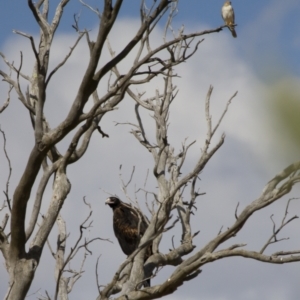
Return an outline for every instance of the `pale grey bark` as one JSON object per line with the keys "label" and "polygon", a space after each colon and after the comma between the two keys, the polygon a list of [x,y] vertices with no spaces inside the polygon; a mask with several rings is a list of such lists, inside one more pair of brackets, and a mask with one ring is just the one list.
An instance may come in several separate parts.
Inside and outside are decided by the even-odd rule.
{"label": "pale grey bark", "polygon": [[[64,276],[66,264],[75,257],[80,249],[88,250],[88,244],[100,238],[95,238],[81,243],[84,233],[83,226],[90,216],[80,225],[79,238],[68,255],[65,252],[67,239],[66,225],[59,213],[71,188],[67,173],[67,166],[81,159],[86,152],[93,133],[98,130],[104,138],[108,136],[99,126],[104,115],[115,109],[127,93],[136,103],[135,109],[137,124],[133,125],[132,134],[153,157],[153,174],[158,186],[158,193],[152,193],[155,204],[152,210],[152,218],[137,250],[129,256],[116,272],[110,283],[100,291],[99,299],[108,299],[111,295],[121,292],[119,299],[154,299],[172,293],[185,281],[193,279],[200,274],[200,267],[207,263],[231,256],[242,256],[260,261],[278,264],[299,261],[299,250],[279,251],[269,256],[264,254],[265,249],[276,240],[277,233],[293,219],[284,219],[281,226],[274,232],[259,252],[244,250],[245,245],[236,245],[216,251],[216,248],[239,232],[254,212],[272,203],[288,193],[299,180],[300,163],[293,164],[276,176],[268,183],[261,196],[244,209],[232,226],[215,237],[201,249],[195,249],[193,238],[198,234],[193,232],[190,223],[190,217],[199,195],[196,191],[197,177],[224,142],[224,135],[212,146],[211,141],[223,118],[234,95],[229,101],[216,125],[212,125],[209,107],[212,87],[208,91],[205,110],[207,125],[207,135],[197,161],[189,172],[181,175],[187,152],[193,144],[184,145],[178,154],[168,140],[168,120],[172,102],[176,95],[176,89],[172,83],[175,67],[192,57],[203,40],[197,41],[193,44],[194,38],[221,31],[225,26],[199,32],[184,34],[183,28],[176,34],[172,31],[173,37],[168,40],[167,35],[173,16],[177,11],[177,1],[160,0],[152,2],[152,6],[149,10],[141,0],[141,23],[134,36],[120,52],[115,53],[109,44],[108,37],[114,25],[123,2],[122,0],[104,0],[100,12],[84,4],[99,16],[99,25],[96,40],[91,41],[88,31],[80,31],[77,24],[78,37],[65,57],[53,70],[49,70],[49,60],[54,36],[69,0],[62,0],[58,3],[52,20],[49,20],[49,0],[40,0],[36,4],[28,0],[29,7],[40,31],[38,42],[29,34],[19,31],[14,32],[29,40],[35,60],[30,77],[22,72],[23,56],[21,52],[19,67],[7,60],[4,54],[0,55],[11,72],[0,71],[0,76],[8,85],[8,97],[0,109],[0,114],[10,105],[12,88],[16,93],[18,98],[30,114],[35,140],[20,180],[14,192],[11,207],[8,188],[6,194],[6,203],[9,210],[4,215],[0,229],[0,249],[5,261],[9,279],[9,286],[5,299],[13,300],[24,299],[33,280],[43,252],[44,246],[56,221],[59,229],[58,246],[55,252],[51,250],[54,257],[56,287],[55,298],[67,299],[76,281],[80,278],[85,257],[82,260],[82,267],[70,277]],[[82,80],[68,113],[56,128],[51,128],[44,111],[44,106],[47,101],[47,88],[50,81],[66,63],[83,36],[86,36],[89,49],[89,60],[82,76]],[[163,233],[175,227],[175,222],[167,227],[172,212],[177,212],[182,230],[181,244],[168,253],[160,253],[159,246]],[[157,77],[162,77],[165,82],[165,88],[146,99],[142,95],[134,93],[131,85],[144,84]],[[155,269],[167,265],[174,266],[174,272],[166,281],[156,286],[143,288],[142,281],[155,275]],[[145,109],[153,114],[156,136],[156,141],[149,141],[139,109]],[[156,25],[169,13],[161,45],[154,47],[150,44],[150,37]],[[36,228],[41,206],[45,199],[44,191],[48,185],[52,185],[52,194],[46,214],[39,220],[39,228]],[[138,49],[132,65],[122,74],[117,66],[136,48]],[[55,146],[68,135],[72,136],[71,141],[65,153],[60,153]],[[108,83],[108,90],[99,94],[97,90],[98,85],[109,72],[113,74]],[[102,66],[97,66],[107,42],[112,58]],[[28,210],[27,204],[35,182],[38,186],[32,211]],[[146,247],[153,242],[153,254],[144,265],[144,258]],[[183,189],[190,186],[190,199],[186,203],[182,198]],[[90,97],[93,97],[93,106],[87,109],[86,105]],[[21,83],[23,79],[28,85],[28,89],[23,92]],[[30,222],[25,230],[26,213],[30,215]],[[164,49],[169,56],[163,59],[161,53]],[[5,204],[0,209],[1,213],[5,211]],[[185,255],[195,253],[185,260]],[[38,179],[37,175],[41,170],[42,176]]]}
{"label": "pale grey bark", "polygon": [[[66,249],[67,241],[68,237],[66,228],[66,224],[64,220],[60,214],[57,218],[56,221],[59,233],[57,240],[57,248],[56,253],[52,253],[55,260],[55,272],[56,288],[55,292],[54,299],[62,299],[66,300],[69,299],[68,296],[72,291],[75,284],[81,277],[83,273],[83,268],[86,258],[88,254],[88,245],[96,240],[100,240],[100,238],[96,238],[89,240],[85,240],[81,245],[80,243],[83,237],[83,231],[90,228],[90,224],[86,225],[90,218],[93,211],[90,211],[89,215],[83,222],[80,226],[80,233],[75,245],[72,246],[69,255],[66,254]],[[74,270],[67,266],[77,255],[80,249],[84,249],[85,251],[79,270]],[[70,274],[68,276],[65,274]]]}
{"label": "pale grey bark", "polygon": [[[277,230],[274,222],[273,233],[261,250],[251,251],[246,249],[247,244],[234,244],[227,248],[222,249],[222,244],[237,235],[254,212],[266,207],[290,192],[294,185],[300,181],[300,161],[292,164],[269,181],[259,198],[251,203],[238,215],[236,210],[236,220],[233,225],[223,232],[221,232],[201,249],[196,249],[193,243],[193,239],[199,232],[193,233],[190,223],[190,216],[196,204],[195,200],[200,194],[196,192],[196,184],[198,176],[217,150],[222,146],[225,138],[224,133],[214,146],[211,142],[225,115],[232,100],[237,94],[236,92],[228,101],[221,116],[215,125],[213,125],[210,110],[210,100],[213,88],[209,88],[205,103],[205,114],[207,126],[206,138],[199,154],[199,159],[195,163],[195,167],[189,173],[181,174],[188,149],[192,146],[193,142],[186,146],[184,143],[182,149],[177,155],[168,140],[168,119],[172,102],[176,94],[176,90],[172,85],[173,72],[171,68],[166,74],[164,91],[156,91],[154,97],[145,99],[129,90],[129,94],[136,102],[135,109],[137,124],[125,123],[133,128],[131,132],[144,148],[153,155],[153,172],[159,189],[157,193],[145,191],[152,194],[156,204],[155,210],[151,209],[152,217],[149,226],[140,242],[140,248],[124,262],[110,283],[102,290],[100,299],[108,299],[111,294],[122,292],[118,299],[156,299],[172,293],[186,281],[194,279],[201,273],[201,267],[216,260],[234,256],[238,256],[254,259],[261,262],[280,264],[300,261],[300,250],[278,251],[270,255],[262,254],[271,243],[280,241],[277,236],[281,229],[298,217],[296,216],[287,219],[289,201],[281,224]],[[182,225],[182,237],[181,244],[168,253],[159,253],[159,243],[161,235],[167,230],[166,225],[175,209]],[[142,289],[137,288],[144,278],[155,276],[155,268],[171,265],[175,267],[171,276],[155,286]],[[148,137],[139,111],[139,107],[152,111],[156,134],[156,140],[151,142]],[[143,266],[143,260],[145,245],[152,240],[156,241],[154,253]],[[183,189],[190,186],[190,196],[189,201],[182,201]],[[120,280],[124,267],[130,265],[125,272],[130,273],[125,282]],[[191,253],[195,254],[184,260],[184,256]],[[177,44],[179,50],[175,48],[180,54],[181,45]]]}
{"label": "pale grey bark", "polygon": [[[126,92],[130,93],[129,86],[149,82],[155,77],[166,74],[170,68],[184,62],[196,52],[199,42],[189,54],[188,49],[194,37],[221,31],[224,26],[211,30],[183,35],[182,33],[168,41],[164,40],[158,48],[151,49],[149,39],[155,27],[165,14],[170,12],[169,23],[175,10],[177,1],[160,0],[152,2],[152,8],[148,10],[141,0],[141,23],[134,36],[119,53],[115,53],[111,60],[98,69],[98,64],[102,51],[111,29],[114,25],[123,2],[122,0],[113,1],[109,0],[103,1],[99,21],[98,33],[95,41],[91,41],[88,31],[80,31],[77,22],[74,26],[78,32],[78,37],[64,59],[53,70],[49,70],[49,59],[51,52],[52,42],[64,12],[64,8],[70,0],[62,0],[58,3],[52,21],[49,17],[49,0],[41,0],[36,3],[28,0],[28,5],[40,31],[39,41],[35,40],[32,36],[21,31],[13,32],[27,39],[31,46],[35,61],[30,77],[22,71],[23,61],[23,56],[21,51],[19,66],[15,66],[1,52],[0,55],[9,69],[10,73],[0,70],[0,75],[9,87],[7,100],[1,108],[0,112],[4,111],[10,102],[11,89],[14,89],[20,101],[29,112],[33,128],[35,140],[25,168],[13,196],[11,211],[2,223],[6,225],[9,217],[11,221],[10,228],[0,228],[0,249],[5,259],[10,281],[6,299],[22,299],[26,296],[41,258],[44,246],[57,218],[71,187],[67,174],[67,166],[79,160],[86,152],[93,133],[98,130],[104,138],[108,136],[99,126],[103,116],[114,109],[122,100]],[[44,105],[48,101],[46,92],[49,83],[56,74],[58,69],[63,67],[85,34],[90,51],[90,58],[85,71],[82,75],[82,81],[67,115],[56,128],[51,128],[44,111]],[[44,192],[54,176],[53,192],[47,212],[40,222],[39,228],[35,231],[40,210],[41,204],[45,201]],[[177,45],[186,43],[186,49],[179,58],[168,60],[159,59],[160,52],[166,49],[172,50]],[[123,74],[118,73],[117,65],[128,56],[138,44],[139,49],[132,66]],[[109,82],[109,88],[106,93],[99,95],[97,91],[97,86],[104,76],[114,70],[114,83]],[[35,201],[32,212],[28,211],[27,206],[32,188],[37,179],[37,175],[42,169],[42,174],[35,197]],[[55,145],[69,134],[73,134],[72,140],[66,152],[60,154]],[[70,290],[70,284],[56,276],[58,283],[58,297],[67,299],[66,292]],[[139,277],[143,277],[142,265],[141,260],[145,250],[141,249],[140,253],[134,258],[133,269],[141,273]],[[85,106],[91,95],[94,100],[93,106],[86,110]],[[25,223],[26,213],[31,215],[29,223],[25,230]],[[27,91],[22,91],[22,80],[28,83]],[[7,194],[7,205],[10,206],[10,200]],[[146,108],[148,103],[140,101]],[[163,225],[157,232],[162,233]],[[57,257],[64,254],[58,251]],[[63,227],[59,230],[63,236]],[[57,266],[61,264],[57,258]],[[10,74],[14,73],[15,77]]]}
{"label": "pale grey bark", "polygon": [[[230,104],[236,93],[230,98],[219,120],[215,126],[212,125],[210,113],[210,98],[213,90],[210,86],[207,96],[206,103],[207,137],[201,150],[200,157],[193,170],[186,175],[181,175],[182,179],[178,179],[189,146],[184,148],[177,156],[167,141],[167,123],[171,100],[171,94],[175,92],[171,84],[172,77],[170,72],[166,79],[167,87],[163,95],[159,97],[156,91],[156,98],[152,102],[148,99],[143,101],[152,104],[153,117],[157,134],[156,145],[146,139],[146,133],[143,127],[139,112],[136,108],[137,120],[132,133],[145,148],[153,155],[154,167],[153,173],[157,180],[160,189],[156,196],[156,211],[153,215],[151,222],[140,243],[140,249],[144,249],[145,244],[167,230],[166,223],[170,216],[171,211],[177,210],[182,226],[182,239],[181,244],[168,253],[154,253],[143,266],[143,251],[131,255],[120,268],[111,283],[102,291],[100,299],[107,299],[111,293],[121,292],[121,296],[115,299],[137,299],[156,299],[172,293],[186,281],[191,280],[200,274],[202,266],[220,259],[235,256],[250,258],[262,262],[277,264],[300,262],[300,250],[278,251],[268,255],[263,253],[269,245],[280,241],[277,236],[281,229],[298,217],[294,216],[287,219],[289,204],[291,200],[289,200],[281,223],[277,230],[274,222],[273,233],[262,248],[255,251],[246,249],[247,244],[233,244],[229,247],[222,249],[222,244],[237,235],[243,228],[248,219],[257,211],[271,204],[289,193],[300,180],[300,161],[292,164],[272,178],[264,188],[260,197],[249,204],[238,216],[236,211],[236,221],[226,230],[220,233],[210,241],[201,249],[196,249],[193,245],[193,237],[199,233],[192,234],[190,223],[190,215],[195,204],[195,198],[200,195],[195,191],[197,176],[224,141],[224,134],[215,146],[211,146],[211,140],[222,120]],[[143,280],[143,276],[147,278],[156,268],[171,265],[176,267],[169,278],[155,286],[142,289],[136,289],[138,283]],[[124,266],[134,260],[130,275],[125,283],[117,280]],[[190,184],[191,192],[189,201],[183,203],[182,196],[183,188]],[[188,259],[184,260],[184,255],[194,252]]]}

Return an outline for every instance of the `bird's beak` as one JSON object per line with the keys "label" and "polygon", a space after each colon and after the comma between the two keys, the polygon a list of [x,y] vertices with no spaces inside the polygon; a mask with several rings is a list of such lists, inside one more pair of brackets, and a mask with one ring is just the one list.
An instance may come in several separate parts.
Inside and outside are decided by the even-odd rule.
{"label": "bird's beak", "polygon": [[110,204],[111,203],[111,199],[109,198],[107,198],[105,202],[105,204]]}

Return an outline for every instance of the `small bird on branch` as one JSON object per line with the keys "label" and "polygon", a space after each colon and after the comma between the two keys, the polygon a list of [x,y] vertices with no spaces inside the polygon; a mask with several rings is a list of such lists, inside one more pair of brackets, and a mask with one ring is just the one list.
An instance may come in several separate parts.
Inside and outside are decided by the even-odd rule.
{"label": "small bird on branch", "polygon": [[235,17],[233,8],[231,4],[231,1],[226,1],[223,6],[222,9],[222,17],[225,23],[228,27],[231,32],[233,37],[236,38],[237,36],[234,26],[235,26]]}

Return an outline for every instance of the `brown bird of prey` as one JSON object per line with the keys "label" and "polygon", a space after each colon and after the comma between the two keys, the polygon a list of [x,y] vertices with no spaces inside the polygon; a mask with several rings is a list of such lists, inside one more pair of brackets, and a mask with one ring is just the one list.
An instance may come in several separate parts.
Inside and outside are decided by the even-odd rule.
{"label": "brown bird of prey", "polygon": [[[133,253],[137,248],[139,244],[141,238],[144,234],[148,226],[148,225],[144,216],[141,212],[129,205],[123,202],[117,197],[110,197],[106,199],[105,204],[107,204],[112,208],[113,212],[113,227],[115,235],[119,243],[124,254],[129,255]],[[144,263],[152,254],[152,242],[147,248],[144,259]],[[147,286],[150,286],[150,280],[147,280]]]}
{"label": "brown bird of prey", "polygon": [[230,1],[226,1],[223,6],[222,9],[222,17],[225,23],[228,27],[231,32],[233,37],[236,38],[237,36],[235,29],[233,25],[235,25],[235,17],[233,8]]}

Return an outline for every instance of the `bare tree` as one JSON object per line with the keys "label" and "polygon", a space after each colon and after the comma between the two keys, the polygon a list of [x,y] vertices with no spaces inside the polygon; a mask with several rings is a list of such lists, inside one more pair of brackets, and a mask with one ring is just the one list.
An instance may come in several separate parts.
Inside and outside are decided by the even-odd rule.
{"label": "bare tree", "polygon": [[[38,42],[29,34],[19,31],[14,32],[29,40],[35,59],[31,77],[22,72],[23,56],[18,67],[8,60],[4,54],[0,54],[8,68],[8,73],[0,69],[0,74],[8,86],[8,96],[0,111],[4,112],[10,103],[11,91],[15,91],[19,99],[29,113],[34,133],[34,142],[24,170],[11,200],[8,189],[10,172],[7,180],[6,199],[0,210],[5,213],[0,231],[0,248],[6,263],[6,268],[9,275],[9,286],[5,299],[24,299],[30,287],[49,236],[56,221],[59,231],[56,251],[48,244],[55,261],[56,288],[54,298],[67,299],[75,283],[82,274],[82,268],[73,271],[68,265],[81,248],[89,254],[88,245],[97,239],[83,239],[84,232],[91,226],[91,212],[79,227],[79,237],[68,255],[65,250],[67,236],[65,224],[60,212],[72,186],[68,178],[68,166],[79,161],[87,151],[93,133],[98,131],[104,137],[109,137],[100,127],[103,116],[117,107],[127,93],[135,102],[137,124],[133,125],[132,133],[142,146],[151,153],[154,161],[153,174],[158,186],[158,193],[151,192],[155,202],[151,208],[152,218],[137,250],[129,256],[116,272],[112,280],[103,289],[99,289],[99,299],[108,299],[111,295],[121,292],[119,299],[155,299],[174,292],[185,281],[195,278],[204,264],[230,256],[243,256],[270,263],[286,263],[300,260],[299,250],[280,252],[269,255],[264,254],[266,247],[277,240],[277,233],[295,217],[287,220],[285,216],[279,229],[275,230],[263,248],[257,251],[248,251],[240,244],[223,249],[215,250],[239,232],[252,214],[286,195],[299,180],[300,162],[294,163],[270,180],[259,198],[251,203],[239,214],[231,227],[220,233],[201,249],[195,249],[193,239],[198,233],[192,233],[190,218],[196,205],[196,198],[200,195],[197,191],[197,178],[208,162],[224,142],[225,135],[212,147],[212,139],[221,123],[231,101],[236,95],[232,96],[218,122],[213,126],[210,114],[210,101],[212,86],[208,91],[205,108],[207,125],[207,136],[194,168],[184,175],[180,174],[191,144],[183,146],[178,155],[168,141],[168,119],[172,102],[177,94],[171,80],[176,76],[176,66],[186,61],[193,56],[202,40],[194,41],[196,37],[221,31],[225,26],[199,32],[184,34],[183,28],[177,33],[173,32],[171,25],[172,19],[177,12],[177,1],[164,0],[147,2],[141,0],[140,13],[140,26],[124,48],[115,53],[109,43],[108,39],[123,4],[122,0],[111,1],[105,0],[101,11],[81,2],[100,18],[96,40],[92,41],[88,30],[81,30],[76,17],[74,27],[79,36],[63,60],[52,70],[48,70],[53,39],[69,0],[61,0],[57,6],[52,21],[49,16],[49,0],[42,0],[35,3],[28,0],[28,5],[41,31]],[[84,36],[89,48],[89,59],[79,87],[66,116],[55,128],[51,128],[44,110],[46,101],[50,101],[46,92],[51,80],[65,64]],[[177,220],[170,225],[171,211],[176,211],[182,227],[182,242],[168,253],[160,253],[159,246],[163,234],[174,227]],[[172,275],[164,282],[153,287],[141,288],[142,281],[155,275],[155,269],[171,264],[176,267]],[[134,92],[130,86],[150,83],[153,78],[161,78],[164,82],[164,89],[145,99],[143,95]],[[153,115],[156,134],[156,141],[149,140],[139,109],[149,110]],[[166,20],[165,33],[161,43],[153,48],[151,37],[156,26]],[[39,219],[41,205],[46,201],[45,188],[52,185],[52,194],[46,214]],[[136,56],[133,63],[124,73],[117,66],[132,53]],[[72,137],[66,152],[61,154],[56,145],[68,135]],[[32,211],[27,210],[34,183],[38,186]],[[102,65],[100,61],[106,44],[113,57]],[[146,246],[153,242],[153,254],[143,266]],[[183,194],[188,186],[190,190],[189,201],[183,201]],[[102,81],[107,82],[107,91],[97,89]],[[27,225],[25,219],[27,215],[31,216]],[[21,88],[25,81],[28,90]],[[193,252],[187,260],[182,258]],[[69,272],[71,276],[64,276],[65,272]],[[46,299],[51,299],[47,292]]]}
{"label": "bare tree", "polygon": [[[136,102],[135,109],[137,124],[125,123],[133,127],[131,132],[144,148],[152,154],[154,166],[152,171],[159,190],[156,193],[144,190],[145,194],[151,194],[153,198],[151,213],[152,218],[148,228],[141,240],[139,248],[120,266],[113,279],[101,292],[99,299],[108,299],[111,294],[121,291],[121,296],[116,299],[155,299],[172,293],[186,281],[192,280],[201,273],[201,267],[216,260],[233,256],[240,256],[257,260],[263,262],[278,264],[300,261],[300,249],[285,251],[280,251],[270,254],[265,254],[267,247],[272,244],[283,240],[277,236],[281,230],[292,221],[298,218],[296,215],[288,218],[288,211],[291,199],[287,203],[286,209],[281,224],[277,229],[272,217],[273,231],[262,248],[252,251],[246,249],[247,244],[233,244],[228,247],[221,248],[225,242],[235,237],[242,229],[253,213],[270,205],[290,192],[295,184],[300,181],[300,162],[293,163],[268,182],[259,198],[255,200],[243,209],[241,213],[237,214],[238,206],[236,208],[235,215],[236,221],[222,233],[222,230],[201,249],[196,249],[193,243],[193,239],[199,232],[192,232],[190,221],[191,215],[197,206],[196,199],[202,194],[197,191],[197,181],[201,172],[217,150],[223,145],[225,138],[224,133],[216,144],[212,144],[212,140],[224,117],[232,100],[236,96],[237,92],[229,99],[225,108],[217,123],[213,126],[210,111],[210,103],[213,87],[209,88],[205,103],[205,112],[207,127],[207,135],[194,168],[184,175],[182,170],[188,150],[194,143],[187,144],[183,143],[182,148],[177,155],[168,140],[168,135],[170,107],[177,93],[176,87],[172,86],[173,72],[171,68],[164,79],[165,86],[163,91],[156,91],[155,96]],[[159,246],[163,233],[173,228],[177,220],[180,220],[182,231],[181,244],[166,253],[159,252]],[[176,267],[170,277],[158,285],[140,290],[135,289],[143,279],[155,276],[157,270],[167,265]],[[152,112],[155,127],[156,137],[155,142],[149,139],[139,111],[140,106]],[[153,241],[153,254],[146,262],[142,271],[144,250],[149,241]],[[172,224],[168,225],[174,211],[177,211],[178,218]],[[177,44],[176,54],[180,57],[181,45]],[[131,92],[131,97],[136,101],[139,97]],[[185,260],[184,256],[190,253],[194,253]],[[190,193],[186,192],[189,187]]]}
{"label": "bare tree", "polygon": [[[166,76],[171,68],[189,59],[197,49],[199,42],[191,48],[194,37],[220,31],[224,26],[211,30],[184,35],[182,31],[177,35],[165,40],[158,46],[151,50],[149,42],[153,30],[162,20],[164,15],[168,15],[166,29],[168,29],[173,15],[176,11],[177,1],[163,0],[150,2],[149,9],[144,1],[141,1],[140,12],[141,23],[133,38],[129,38],[125,47],[102,65],[99,62],[108,37],[117,20],[120,9],[123,4],[122,0],[113,1],[105,0],[101,11],[81,2],[99,16],[99,24],[96,39],[92,41],[88,30],[80,30],[77,17],[73,26],[78,33],[78,37],[65,58],[52,70],[48,70],[53,40],[67,4],[70,0],[62,0],[58,3],[53,18],[49,17],[49,0],[42,0],[35,3],[28,0],[28,6],[40,30],[39,40],[24,32],[16,30],[13,32],[26,38],[31,45],[35,60],[31,76],[22,72],[23,56],[21,51],[19,67],[9,61],[3,53],[0,54],[9,71],[0,70],[0,75],[8,85],[8,96],[0,111],[5,112],[10,103],[11,91],[15,91],[19,99],[29,113],[34,133],[34,142],[25,168],[11,200],[7,190],[6,201],[8,212],[4,217],[0,233],[0,249],[5,259],[7,271],[9,275],[9,287],[5,299],[24,299],[32,282],[50,232],[57,220],[60,233],[57,250],[54,254],[57,267],[56,273],[57,285],[56,297],[66,298],[72,284],[68,286],[62,272],[69,258],[64,261],[64,245],[66,237],[63,221],[59,213],[71,188],[67,173],[67,167],[82,158],[86,151],[93,133],[98,130],[104,138],[108,136],[99,125],[103,116],[114,109],[122,100],[126,92],[131,93],[129,86],[150,82],[156,76]],[[89,59],[80,85],[67,114],[57,127],[51,128],[44,111],[45,103],[49,100],[46,92],[51,80],[65,64],[83,37],[85,37],[89,48]],[[47,212],[42,218],[37,229],[41,204],[45,201],[44,192],[53,177],[52,195]],[[117,73],[117,65],[131,53],[136,46],[138,50],[133,63],[125,73]],[[66,153],[60,153],[55,146],[71,132],[72,138]],[[32,211],[28,211],[28,202],[35,182],[38,186]],[[107,91],[99,95],[97,87],[110,73]],[[174,47],[179,44],[183,45],[183,53],[175,58]],[[30,214],[29,224],[25,227],[25,217]],[[135,100],[146,106],[150,105],[137,99]],[[74,280],[80,276],[80,271],[74,276]],[[26,91],[21,87],[26,83]],[[10,217],[10,227],[6,226]],[[91,108],[86,105],[92,102]],[[41,171],[41,178],[37,177]],[[167,54],[167,59],[163,58]]]}

